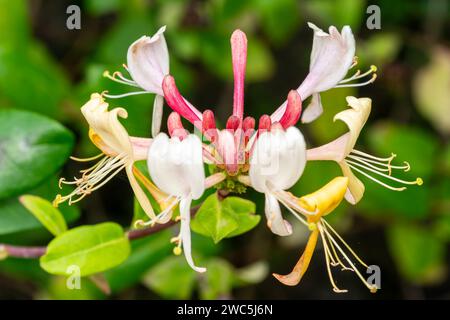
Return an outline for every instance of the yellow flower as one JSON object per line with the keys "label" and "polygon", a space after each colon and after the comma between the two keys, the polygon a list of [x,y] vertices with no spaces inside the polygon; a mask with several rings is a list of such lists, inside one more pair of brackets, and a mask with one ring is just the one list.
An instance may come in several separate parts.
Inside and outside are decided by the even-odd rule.
{"label": "yellow flower", "polygon": [[[291,272],[287,275],[273,274],[274,277],[285,285],[293,286],[298,284],[307,270],[320,234],[322,240],[329,279],[336,293],[347,292],[338,288],[334,281],[330,266],[339,266],[344,270],[350,270],[356,273],[357,275],[368,288],[372,292],[376,292],[377,288],[367,282],[350,258],[349,256],[353,256],[362,265],[367,268],[368,267],[354,252],[350,247],[325,220],[324,217],[332,212],[341,202],[344,198],[349,181],[348,177],[336,177],[320,189],[299,199],[296,199],[297,204],[305,210],[316,213],[307,217],[308,225],[311,231],[305,250]],[[296,198],[290,194],[291,200]]]}

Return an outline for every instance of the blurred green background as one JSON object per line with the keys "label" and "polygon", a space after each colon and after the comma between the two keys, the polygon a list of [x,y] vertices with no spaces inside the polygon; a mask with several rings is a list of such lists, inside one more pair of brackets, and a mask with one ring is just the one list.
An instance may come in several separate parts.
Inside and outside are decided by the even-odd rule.
{"label": "blurred green background", "polygon": [[[87,128],[79,110],[92,92],[122,93],[127,89],[102,77],[103,70],[120,70],[129,45],[141,35],[151,35],[162,25],[167,25],[166,38],[170,54],[170,68],[182,93],[200,109],[212,108],[221,122],[231,113],[233,85],[229,36],[238,27],[247,33],[249,47],[246,83],[245,113],[256,117],[273,111],[285,98],[289,90],[297,87],[307,73],[313,34],[306,24],[309,20],[326,30],[329,25],[350,25],[356,38],[359,67],[363,70],[374,64],[378,66],[378,79],[374,84],[361,88],[334,89],[322,95],[325,113],[315,123],[300,126],[310,146],[316,146],[335,138],[346,129],[342,124],[331,122],[335,113],[346,108],[346,95],[365,96],[373,99],[372,113],[359,143],[359,148],[381,156],[397,153],[399,161],[408,160],[412,167],[410,178],[421,176],[425,183],[421,188],[413,186],[401,193],[389,191],[365,179],[366,195],[356,207],[343,203],[328,219],[368,264],[378,264],[382,270],[381,291],[372,296],[353,274],[337,272],[335,276],[340,287],[349,289],[349,294],[335,295],[328,281],[322,249],[318,248],[307,273],[298,287],[284,287],[271,276],[271,272],[287,273],[296,262],[305,243],[307,232],[294,222],[295,234],[285,239],[274,237],[262,221],[256,228],[242,236],[224,240],[215,246],[211,239],[194,235],[193,248],[210,269],[206,275],[198,275],[190,270],[182,257],[173,257],[168,239],[177,232],[177,227],[134,242],[131,256],[125,263],[105,273],[113,293],[108,298],[88,281],[83,281],[81,290],[67,290],[64,278],[50,276],[40,269],[37,260],[6,259],[0,263],[0,298],[44,299],[99,298],[125,299],[146,298],[266,298],[279,299],[344,298],[399,299],[450,298],[449,262],[450,218],[450,20],[449,1],[389,1],[329,0],[307,1],[285,0],[210,0],[87,0],[83,1],[29,0],[0,0],[0,113],[20,109],[44,115],[61,123],[75,135],[66,134],[62,161],[40,166],[39,152],[33,155],[33,167],[21,166],[22,160],[32,155],[17,153],[17,167],[0,179],[0,243],[31,245],[45,245],[52,238],[19,203],[16,197],[23,193],[37,194],[52,201],[57,190],[57,176],[74,176],[81,167],[68,160],[61,171],[57,171],[71,153],[82,157],[96,154],[87,137]],[[127,228],[133,217],[133,197],[124,172],[103,188],[73,208],[61,207],[71,226],[115,220]],[[131,135],[150,136],[152,97],[145,95],[111,101],[112,106],[124,106],[129,112],[129,119],[124,123]],[[293,191],[297,195],[309,193],[340,173],[335,163],[310,163]],[[381,9],[381,30],[369,30],[366,26],[368,4],[378,4]],[[81,30],[68,30],[66,9],[71,3],[81,6]],[[28,128],[18,128],[3,121],[0,130],[0,166],[2,161],[2,130],[16,130],[18,135],[35,135],[34,120],[30,119]],[[256,213],[263,214],[263,202],[260,195],[250,191],[247,196],[257,203]],[[34,176],[40,169],[48,173],[44,181]]]}

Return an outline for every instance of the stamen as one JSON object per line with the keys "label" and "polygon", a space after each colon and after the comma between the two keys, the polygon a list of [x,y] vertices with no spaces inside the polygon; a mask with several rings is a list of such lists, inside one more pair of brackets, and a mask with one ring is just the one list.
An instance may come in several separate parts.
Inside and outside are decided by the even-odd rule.
{"label": "stamen", "polygon": [[360,83],[350,84],[339,84],[335,86],[335,88],[352,87],[359,87],[367,85],[374,82],[376,80],[377,76],[378,75],[374,74],[372,76],[368,81]]}
{"label": "stamen", "polygon": [[[368,177],[370,177],[370,175],[356,168],[355,166],[362,168],[369,171],[386,178],[397,182],[402,184],[411,185],[415,185],[415,184],[419,185],[419,186],[423,184],[423,180],[420,178],[416,178],[416,180],[412,181],[407,181],[388,175],[356,162],[349,160],[345,160],[346,163],[353,169],[363,174]],[[374,182],[378,182],[380,181],[372,177]],[[402,188],[404,189],[398,191],[400,191],[406,189],[406,187]],[[398,189],[402,189],[400,188],[395,188],[392,190]]]}
{"label": "stamen", "polygon": [[[367,282],[367,281],[362,275],[345,253],[343,250],[336,241],[331,235],[330,233],[326,233],[329,238],[334,244],[344,258],[349,264],[364,284],[371,292],[375,292],[377,288],[371,285]],[[322,219],[322,221],[326,221],[324,220]],[[353,251],[351,251],[354,255]],[[326,230],[323,231],[327,232]],[[342,243],[346,244],[345,242]]]}
{"label": "stamen", "polygon": [[105,154],[101,153],[97,155],[92,157],[86,158],[80,158],[72,156],[70,156],[70,159],[75,161],[82,162],[87,162],[95,160],[99,158]]}
{"label": "stamen", "polygon": [[126,166],[128,158],[125,154],[120,154],[113,158],[106,156],[95,165],[90,168],[85,170],[81,178],[74,178],[74,181],[65,181],[64,177],[59,180],[59,187],[62,188],[62,184],[71,185],[75,184],[78,186],[72,192],[65,196],[57,195],[53,203],[53,205],[57,207],[59,203],[66,202],[68,199],[69,205],[73,204],[83,199],[87,195],[100,188],[110,180]]}
{"label": "stamen", "polygon": [[113,95],[107,94],[108,91],[103,91],[101,95],[104,97],[112,99],[116,99],[131,96],[136,95],[147,94],[151,94],[151,92],[145,91],[140,91],[125,93],[126,94]]}
{"label": "stamen", "polygon": [[[359,162],[376,170],[386,172],[390,175],[392,174],[392,169],[403,170],[404,172],[408,172],[410,170],[410,166],[408,162],[404,161],[405,166],[399,166],[391,165],[391,161],[393,158],[387,163],[381,162],[376,160],[366,159],[362,157],[349,154],[347,157],[348,158],[355,160]],[[380,166],[386,167],[386,169],[377,167],[378,166]],[[377,166],[371,165],[376,164]]]}
{"label": "stamen", "polygon": [[[327,240],[333,254],[333,255],[337,262],[332,266],[336,266],[340,265],[341,267],[341,271],[354,271],[352,268],[348,267],[343,263],[339,257],[333,244],[328,238],[327,236],[326,238]],[[323,223],[322,226],[326,232],[326,227]]]}
{"label": "stamen", "polygon": [[330,281],[333,287],[333,291],[337,293],[345,293],[349,291],[347,290],[343,290],[338,288],[334,281],[330,266],[330,254],[322,229],[322,227],[319,223],[318,226],[322,240],[325,255],[327,270]]}
{"label": "stamen", "polygon": [[303,208],[289,198],[285,192],[281,191],[273,191],[274,196],[281,202],[282,200],[286,203],[287,203],[294,209],[300,213],[305,215],[308,216],[314,216],[320,211],[317,207],[315,211],[309,211]]}
{"label": "stamen", "polygon": [[282,200],[277,198],[278,200],[279,201],[293,214],[295,218],[296,218],[302,223],[309,228],[309,223],[307,221],[291,208]]}
{"label": "stamen", "polygon": [[328,231],[328,228],[331,228],[330,229],[336,236],[345,246],[350,252],[357,260],[360,264],[367,268],[368,268],[368,265],[358,256],[344,240],[335,230],[335,229],[331,227],[331,226],[325,219],[321,219],[321,221],[325,224],[323,224],[326,234],[331,236]]}
{"label": "stamen", "polygon": [[349,69],[351,69],[357,65],[358,63],[358,58],[359,60],[358,56],[354,56],[353,59],[352,63]]}
{"label": "stamen", "polygon": [[[358,69],[351,77],[341,80],[336,87],[349,87],[362,86],[372,82],[376,79],[376,75],[377,67],[373,65],[371,65],[368,71],[365,72],[361,74],[361,71]],[[373,74],[370,80],[363,83],[350,84],[346,84],[352,81],[357,80],[364,78],[372,74],[373,72]],[[354,61],[351,67],[351,68],[357,64],[357,60],[356,62]]]}
{"label": "stamen", "polygon": [[[113,75],[110,74],[108,70],[105,70],[103,74],[103,76],[113,81],[118,83],[127,85],[135,87],[139,87],[134,81],[127,79],[124,77],[123,77],[121,73],[117,71],[113,73]],[[119,79],[115,77],[118,76],[119,78]]]}
{"label": "stamen", "polygon": [[368,158],[384,162],[389,162],[393,160],[397,155],[393,153],[391,153],[391,156],[386,158],[384,158],[376,157],[370,154],[354,149],[351,152],[351,153]]}

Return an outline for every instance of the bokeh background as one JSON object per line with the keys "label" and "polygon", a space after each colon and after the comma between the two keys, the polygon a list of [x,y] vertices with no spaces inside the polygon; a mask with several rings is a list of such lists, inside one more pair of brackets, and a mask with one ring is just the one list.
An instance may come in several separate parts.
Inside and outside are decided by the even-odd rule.
{"label": "bokeh background", "polygon": [[[273,236],[262,221],[256,228],[242,236],[223,240],[217,246],[209,239],[198,235],[193,238],[194,249],[201,261],[208,261],[211,270],[207,276],[194,274],[181,258],[173,257],[168,239],[176,233],[177,227],[134,242],[132,255],[125,263],[105,273],[113,292],[108,298],[88,281],[83,281],[81,290],[67,290],[64,278],[47,275],[35,260],[6,259],[0,262],[0,298],[41,299],[233,298],[264,299],[450,299],[449,261],[450,219],[450,21],[449,1],[389,1],[329,0],[307,1],[285,0],[210,0],[88,0],[82,1],[30,0],[0,0],[0,108],[23,109],[55,119],[71,130],[77,138],[72,152],[80,157],[96,154],[87,137],[87,127],[79,110],[92,92],[122,93],[129,89],[101,77],[104,70],[120,70],[129,45],[141,35],[152,35],[161,25],[167,25],[166,38],[170,54],[170,68],[182,93],[199,108],[212,108],[221,122],[231,113],[233,84],[229,38],[235,27],[245,30],[249,42],[245,105],[246,114],[256,117],[271,112],[284,100],[289,90],[297,87],[307,73],[313,33],[305,24],[310,21],[325,29],[330,25],[350,25],[356,37],[359,67],[363,70],[374,64],[378,67],[378,80],[373,84],[360,88],[333,89],[323,95],[325,113],[314,123],[301,126],[310,147],[330,141],[346,130],[343,124],[331,122],[334,114],[346,107],[345,97],[350,95],[371,97],[373,101],[373,111],[358,144],[361,149],[384,157],[396,152],[398,161],[408,160],[412,167],[409,178],[422,177],[425,182],[422,187],[413,186],[401,193],[389,191],[361,177],[366,184],[366,197],[355,207],[343,202],[328,220],[368,263],[379,265],[382,271],[381,290],[375,295],[370,294],[354,275],[348,272],[336,272],[335,277],[340,287],[349,289],[349,293],[341,295],[334,294],[328,281],[322,248],[318,247],[307,273],[298,287],[284,287],[271,276],[271,272],[287,273],[297,261],[308,235],[302,226],[294,223],[295,234],[283,240]],[[124,172],[103,188],[76,206],[62,209],[71,226],[112,220],[129,227],[134,211],[133,197]],[[44,245],[52,238],[17,201],[17,195],[0,196],[0,243]],[[132,135],[149,136],[153,96],[145,95],[111,101],[112,106],[125,106],[130,118],[124,123]],[[310,163],[292,191],[298,195],[309,193],[340,173],[335,163]],[[61,171],[26,193],[38,194],[50,200],[55,196],[58,176],[73,176],[82,167],[68,159]],[[71,3],[81,6],[81,30],[68,30],[66,9]],[[381,9],[381,30],[369,30],[366,26],[368,4],[377,4]],[[257,214],[263,214],[262,196],[249,192],[248,197],[257,203]],[[1,184],[15,184],[14,178]]]}

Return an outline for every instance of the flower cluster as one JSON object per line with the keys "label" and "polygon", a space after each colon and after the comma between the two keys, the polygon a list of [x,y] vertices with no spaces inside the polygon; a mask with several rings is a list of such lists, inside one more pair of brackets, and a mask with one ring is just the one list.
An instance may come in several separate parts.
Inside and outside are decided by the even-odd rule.
{"label": "flower cluster", "polygon": [[[192,200],[199,199],[207,188],[216,187],[242,192],[249,187],[264,194],[267,226],[276,235],[287,236],[293,233],[292,225],[283,218],[280,204],[311,231],[304,251],[291,273],[284,275],[274,274],[275,278],[287,285],[297,285],[307,269],[319,237],[322,242],[329,278],[335,292],[345,292],[336,285],[331,270],[332,265],[353,271],[372,292],[378,289],[365,280],[357,267],[357,263],[367,266],[329,224],[325,219],[344,199],[355,205],[364,195],[364,186],[354,173],[360,174],[391,190],[401,191],[411,184],[421,185],[423,180],[405,181],[394,176],[394,170],[410,170],[409,164],[393,165],[394,155],[382,159],[355,149],[358,137],[371,112],[371,98],[346,97],[349,108],[335,115],[334,120],[344,121],[349,131],[330,143],[308,150],[303,135],[295,125],[300,121],[306,123],[313,121],[323,112],[320,93],[333,88],[361,86],[374,82],[377,68],[373,66],[366,72],[357,71],[351,76],[345,78],[350,69],[356,66],[355,40],[350,28],[346,25],[340,33],[334,26],[330,27],[328,33],[309,23],[314,33],[309,72],[297,89],[290,91],[285,102],[270,115],[263,115],[257,120],[250,116],[244,116],[244,84],[247,55],[247,37],[238,29],[230,36],[234,81],[233,109],[224,129],[217,128],[214,113],[210,110],[200,111],[181,95],[169,70],[169,54],[164,36],[165,26],[151,37],[143,36],[129,47],[125,68],[130,78],[119,72],[110,73],[106,71],[104,75],[112,80],[142,90],[116,95],[94,93],[81,110],[89,126],[89,137],[101,152],[98,156],[85,159],[72,158],[79,161],[101,160],[89,168],[81,171],[81,176],[73,181],[60,180],[60,184],[71,184],[77,187],[69,194],[56,196],[54,205],[67,201],[72,204],[104,185],[120,171],[125,168],[132,189],[149,220],[136,222],[136,227],[164,224],[173,218],[181,222],[179,235],[173,239],[175,255],[183,253],[189,265],[198,272],[206,272],[205,268],[196,266],[191,255],[190,208]],[[136,94],[155,94],[152,123],[152,138],[131,137],[118,119],[127,118],[127,112],[122,108],[109,109],[105,99],[119,98]],[[337,177],[315,192],[298,198],[288,191],[301,177],[307,161],[333,160],[342,168],[342,176]],[[164,101],[173,110],[167,120],[168,134],[160,132]],[[149,177],[140,171],[134,164],[138,159],[147,161]],[[193,124],[197,134],[191,133],[182,125],[181,117]],[[204,163],[214,167],[213,175],[205,176]],[[151,195],[160,207],[157,215],[147,195]],[[302,103],[309,98],[310,102],[303,112]],[[179,207],[179,216],[174,217],[175,207]]]}

